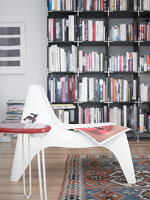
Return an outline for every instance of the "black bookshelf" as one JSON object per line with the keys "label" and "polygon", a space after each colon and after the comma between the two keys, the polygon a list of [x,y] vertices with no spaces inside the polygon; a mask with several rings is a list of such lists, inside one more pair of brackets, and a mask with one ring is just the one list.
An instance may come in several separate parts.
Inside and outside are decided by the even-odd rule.
{"label": "black bookshelf", "polygon": [[[102,108],[106,105],[108,107],[106,116],[109,122],[109,109],[115,107],[123,109],[123,106],[126,106],[127,112],[131,112],[133,106],[136,110],[136,114],[137,130],[134,131],[127,134],[130,137],[150,137],[150,133],[139,133],[139,110],[142,105],[144,112],[144,116],[150,114],[150,99],[147,101],[140,101],[140,82],[141,76],[145,76],[150,73],[150,70],[145,72],[139,70],[140,61],[139,57],[146,53],[145,52],[143,49],[150,46],[150,41],[146,41],[140,40],[140,33],[139,26],[143,21],[149,17],[150,11],[142,11],[139,4],[139,0],[137,0],[137,6],[134,5],[134,1],[127,0],[127,10],[114,10],[113,12],[109,6],[109,1],[105,0],[104,11],[93,10],[93,4],[90,10],[81,9],[79,2],[81,3],[81,0],[78,0],[76,6],[76,10],[67,10],[59,11],[57,10],[49,11],[49,6],[48,7],[48,15],[47,19],[48,23],[48,48],[56,44],[60,48],[64,48],[67,53],[71,51],[70,49],[73,44],[77,49],[77,53],[76,57],[77,61],[77,71],[54,72],[49,70],[48,75],[48,79],[51,77],[56,77],[56,78],[68,75],[69,76],[75,76],[77,94],[75,102],[68,102],[76,105],[77,112],[79,115],[79,108],[80,106],[84,108],[88,107],[95,107]],[[84,77],[88,77],[88,82],[91,77],[96,78],[96,80],[100,79],[104,81],[106,85],[106,90],[105,95],[107,99],[98,102],[94,100],[85,102],[86,101],[80,101],[79,87],[80,83]],[[63,18],[67,19],[71,15],[76,16],[74,22],[74,33],[75,37],[76,37],[74,41],[62,41],[56,40],[50,41],[49,36],[49,19],[56,19],[56,21],[60,21]],[[114,78],[115,80],[122,79],[129,81],[129,89],[134,89],[130,85],[134,81],[132,80],[136,80],[136,99],[129,101],[110,101],[110,90],[108,82],[109,78]],[[81,19],[84,21],[92,20],[93,25],[95,21],[103,21],[105,29],[104,35],[104,39],[101,41],[88,41],[88,37],[82,42],[81,30],[80,25]],[[137,70],[121,71],[110,71],[110,56],[123,56],[127,52],[137,52]],[[83,52],[83,59],[86,59],[93,52],[100,53],[104,54],[103,66],[103,70],[96,71],[92,70],[86,71],[84,68],[81,72],[79,68],[80,64],[79,50]],[[132,26],[133,33],[131,41],[111,41],[110,34],[110,27],[115,25],[115,21],[117,27],[119,22],[120,18],[122,20],[120,24],[124,24],[131,25],[134,21],[137,27]],[[49,93],[49,83],[47,80],[48,89],[48,95]],[[131,124],[128,121],[131,119],[127,119],[127,125]],[[150,56],[150,51],[146,51]],[[133,62],[133,57],[129,62]],[[59,102],[59,104],[64,104],[64,102]],[[127,113],[127,118],[129,117],[129,113]],[[137,34],[134,39],[135,32]],[[78,122],[78,118],[76,118],[76,122]],[[83,62],[88,62],[87,59]],[[49,69],[49,63],[47,68]],[[145,114],[145,109],[147,111]]]}

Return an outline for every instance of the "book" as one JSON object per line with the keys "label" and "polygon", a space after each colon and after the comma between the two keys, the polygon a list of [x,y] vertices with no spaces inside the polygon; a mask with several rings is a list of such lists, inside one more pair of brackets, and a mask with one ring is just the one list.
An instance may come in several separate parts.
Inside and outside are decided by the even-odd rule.
{"label": "book", "polygon": [[109,126],[94,127],[90,128],[92,127],[86,128],[76,128],[73,130],[78,131],[79,131],[87,135],[91,138],[95,140],[100,143],[108,139],[113,136],[122,132],[125,132],[130,130],[129,128],[121,126],[115,125],[107,125]]}

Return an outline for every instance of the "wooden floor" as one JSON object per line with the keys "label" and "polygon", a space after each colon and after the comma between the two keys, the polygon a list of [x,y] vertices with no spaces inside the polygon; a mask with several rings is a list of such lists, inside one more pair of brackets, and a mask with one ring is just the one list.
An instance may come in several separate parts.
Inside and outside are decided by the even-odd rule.
{"label": "wooden floor", "polygon": [[[111,153],[107,150],[103,148],[99,148],[77,149],[54,148],[47,148],[46,150],[45,148],[46,164],[47,180],[48,196],[48,200],[57,200],[59,196],[64,175],[66,159],[68,155],[79,154],[109,154]],[[0,200],[24,200],[22,184],[22,179],[18,182],[10,182],[10,178],[11,168],[13,157],[15,147],[15,143],[0,143]],[[134,140],[129,140],[132,155],[133,154],[139,155],[146,154],[150,154],[150,142],[149,138],[144,140],[140,140],[140,142],[132,141]],[[33,189],[31,200],[39,200],[39,189],[38,180],[37,161],[36,157],[35,157],[32,162],[32,173],[33,183],[32,185]]]}

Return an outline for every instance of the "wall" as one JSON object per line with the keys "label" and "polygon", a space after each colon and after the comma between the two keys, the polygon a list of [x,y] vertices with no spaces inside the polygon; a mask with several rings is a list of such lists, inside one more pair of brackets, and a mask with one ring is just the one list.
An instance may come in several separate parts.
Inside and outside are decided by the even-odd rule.
{"label": "wall", "polygon": [[32,84],[39,84],[43,86],[46,90],[47,81],[46,77],[47,53],[47,30],[47,19],[46,21],[47,15],[46,7],[47,1],[45,0],[0,0],[0,22],[25,22],[25,41],[26,73],[23,75],[0,75],[0,121],[4,119],[6,110],[6,103],[8,99],[25,99],[27,93],[28,87]]}

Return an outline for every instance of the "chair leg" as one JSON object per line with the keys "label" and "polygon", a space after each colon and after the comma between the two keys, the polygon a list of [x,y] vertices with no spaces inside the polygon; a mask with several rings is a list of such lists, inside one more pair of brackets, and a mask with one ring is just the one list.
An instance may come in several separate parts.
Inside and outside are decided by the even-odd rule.
{"label": "chair leg", "polygon": [[[39,181],[40,195],[40,200],[43,200],[43,196],[42,187],[42,183],[41,170],[41,166],[40,157],[40,153],[39,140],[37,141],[38,143],[38,151],[37,155],[38,165],[38,169]],[[39,138],[38,137],[38,139],[39,139]]]}
{"label": "chair leg", "polygon": [[132,159],[131,155],[127,138],[126,134],[121,134],[121,135],[103,144],[102,146],[110,150],[114,154],[118,161],[126,178],[126,179],[129,184],[133,184],[136,183],[135,174]]}
{"label": "chair leg", "polygon": [[[38,151],[37,155],[38,163],[38,169],[39,179],[40,195],[40,200],[43,200],[43,196],[42,181],[41,168],[40,153],[40,149],[41,149],[42,157],[42,161],[43,175],[43,179],[44,195],[44,200],[47,200],[47,194],[46,181],[46,177],[45,162],[44,149],[42,143],[42,136],[41,138],[37,138],[38,140]],[[40,143],[41,140],[41,148],[40,147],[39,143]]]}
{"label": "chair leg", "polygon": [[26,185],[25,174],[24,159],[24,135],[22,135],[22,160],[23,174],[23,185],[24,195],[26,199],[29,199],[31,195],[32,189],[31,183],[32,185],[31,181],[32,183],[31,176],[31,166],[30,151],[30,137],[28,134],[28,150],[29,156],[28,154],[29,158],[29,193],[27,196],[26,189]]}
{"label": "chair leg", "polygon": [[45,163],[45,157],[44,150],[42,142],[42,136],[41,139],[41,146],[42,156],[42,160],[43,174],[43,178],[44,192],[45,200],[47,200],[47,191],[46,180],[46,176]]}

